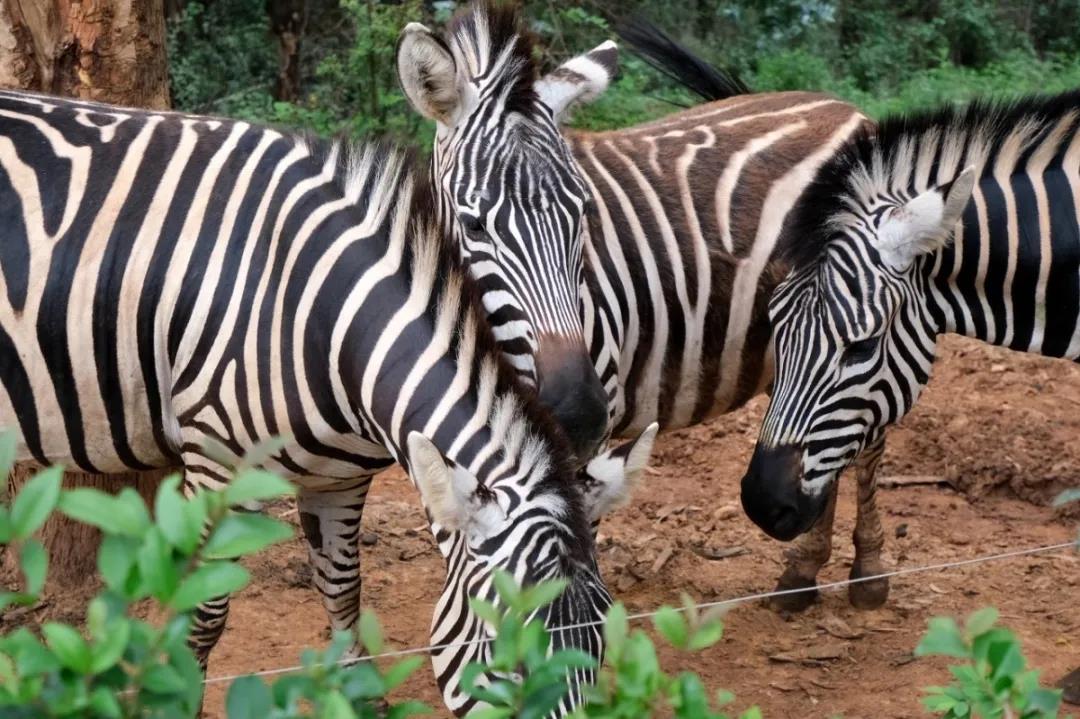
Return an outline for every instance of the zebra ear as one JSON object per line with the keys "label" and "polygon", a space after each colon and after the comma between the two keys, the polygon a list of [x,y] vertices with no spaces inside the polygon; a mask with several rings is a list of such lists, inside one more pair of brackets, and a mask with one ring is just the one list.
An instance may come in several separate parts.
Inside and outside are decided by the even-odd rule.
{"label": "zebra ear", "polygon": [[617,72],[618,68],[618,49],[614,42],[606,41],[589,52],[571,59],[539,80],[535,86],[538,97],[551,109],[557,121],[564,121],[574,105],[593,101],[604,91]]}
{"label": "zebra ear", "polygon": [[627,503],[640,483],[648,464],[658,429],[658,423],[652,423],[635,439],[620,446],[606,451],[593,459],[581,471],[584,487],[585,510],[589,520],[594,523],[604,515]]}
{"label": "zebra ear", "polygon": [[434,522],[451,531],[464,530],[475,515],[479,502],[477,495],[478,481],[470,472],[446,459],[439,449],[426,437],[417,432],[411,432],[407,439],[409,472],[419,491],[425,506]]}
{"label": "zebra ear", "polygon": [[456,66],[452,53],[444,41],[420,23],[410,22],[403,30],[399,38],[396,53],[397,72],[401,87],[412,106],[424,117],[446,124],[451,124],[461,102],[461,89],[458,82]]}
{"label": "zebra ear", "polygon": [[885,260],[896,269],[908,269],[918,256],[937,251],[946,245],[972,196],[976,179],[974,167],[968,167],[951,181],[923,193],[893,211],[880,225],[877,235],[877,245]]}

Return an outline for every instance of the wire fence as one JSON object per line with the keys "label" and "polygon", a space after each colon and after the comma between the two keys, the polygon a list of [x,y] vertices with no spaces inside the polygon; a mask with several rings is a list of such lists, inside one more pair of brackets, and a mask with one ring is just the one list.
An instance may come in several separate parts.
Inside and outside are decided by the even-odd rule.
{"label": "wire fence", "polygon": [[[817,585],[816,589],[820,591],[832,591],[860,583],[934,571],[941,571],[992,562],[1059,551],[1077,546],[1073,540],[1061,543],[1015,550],[965,559],[920,566],[902,568],[871,576],[843,580]],[[395,650],[369,656],[343,659],[335,663],[342,666],[364,661],[398,657],[467,646],[490,641],[490,638],[477,638],[471,640]],[[676,611],[683,612],[692,609],[707,609],[719,607],[728,607],[807,591],[807,589],[790,589],[757,593],[733,598],[676,607]],[[208,685],[233,681],[245,676],[270,676],[293,673],[305,669],[301,664],[240,674],[225,675],[205,679],[203,683]],[[604,621],[597,620],[561,626],[553,627],[549,631],[566,631],[602,625]],[[651,618],[658,613],[657,609],[628,615],[628,619],[632,621]]]}

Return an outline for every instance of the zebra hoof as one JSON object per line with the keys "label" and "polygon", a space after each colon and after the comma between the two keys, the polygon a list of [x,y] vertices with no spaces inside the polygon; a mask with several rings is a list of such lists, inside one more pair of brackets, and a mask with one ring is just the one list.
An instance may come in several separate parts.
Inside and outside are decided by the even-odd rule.
{"label": "zebra hoof", "polygon": [[[861,610],[867,610],[879,608],[886,603],[889,593],[889,582],[887,578],[880,578],[861,582],[848,586],[849,601],[852,606]],[[852,566],[849,578],[853,580],[882,573],[880,569],[873,571],[865,571],[856,559]]]}
{"label": "zebra hoof", "polygon": [[776,585],[775,592],[792,592],[783,595],[772,597],[769,603],[770,607],[777,611],[794,612],[802,612],[808,608],[817,601],[819,595],[815,579],[802,577],[790,567],[783,574]]}

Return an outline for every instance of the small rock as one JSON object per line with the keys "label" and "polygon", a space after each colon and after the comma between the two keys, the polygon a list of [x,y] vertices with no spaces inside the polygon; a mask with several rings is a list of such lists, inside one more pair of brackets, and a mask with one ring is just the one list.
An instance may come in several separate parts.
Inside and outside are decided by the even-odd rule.
{"label": "small rock", "polygon": [[674,551],[673,547],[670,545],[666,545],[657,557],[652,566],[652,573],[655,574],[660,572],[673,555]]}
{"label": "small rock", "polygon": [[826,617],[819,622],[818,626],[829,634],[840,639],[850,640],[857,639],[863,636],[862,632],[854,630],[841,618],[835,615]]}
{"label": "small rock", "polygon": [[1006,370],[1006,366],[1004,364],[996,363],[991,365],[990,370],[991,373],[1001,373]]}
{"label": "small rock", "polygon": [[622,574],[616,582],[616,590],[621,593],[629,591],[639,580],[628,574]]}
{"label": "small rock", "polygon": [[734,503],[728,503],[716,509],[713,513],[713,518],[717,520],[726,520],[734,518],[738,516],[740,512],[738,505]]}
{"label": "small rock", "polygon": [[694,550],[698,555],[710,560],[720,560],[728,558],[750,554],[751,550],[743,546],[734,546],[721,548],[711,547],[701,547]]}
{"label": "small rock", "polygon": [[377,533],[371,532],[366,532],[362,534],[360,540],[361,544],[365,546],[373,546],[377,543],[379,538]]}
{"label": "small rock", "polygon": [[895,538],[905,538],[908,534],[908,523],[902,523],[896,527],[895,532]]}

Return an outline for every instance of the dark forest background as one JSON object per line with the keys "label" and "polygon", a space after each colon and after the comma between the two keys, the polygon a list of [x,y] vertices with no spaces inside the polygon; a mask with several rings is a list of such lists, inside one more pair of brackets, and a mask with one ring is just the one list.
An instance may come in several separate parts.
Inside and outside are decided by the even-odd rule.
{"label": "dark forest background", "polygon": [[[716,65],[736,70],[755,91],[800,89],[828,91],[848,99],[875,116],[985,95],[1009,95],[1080,87],[1080,0],[617,0],[525,2],[525,10],[546,68],[612,37],[611,24],[620,16],[636,14],[653,21]],[[393,52],[399,30],[410,20],[440,27],[459,4],[446,0],[167,0],[169,56],[172,98],[175,108],[307,128],[322,134],[386,133],[426,145],[432,130],[413,113],[397,87]],[[695,100],[624,51],[621,76],[601,100],[576,115],[575,125],[592,128],[621,127],[668,113]]]}

